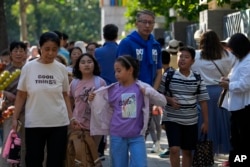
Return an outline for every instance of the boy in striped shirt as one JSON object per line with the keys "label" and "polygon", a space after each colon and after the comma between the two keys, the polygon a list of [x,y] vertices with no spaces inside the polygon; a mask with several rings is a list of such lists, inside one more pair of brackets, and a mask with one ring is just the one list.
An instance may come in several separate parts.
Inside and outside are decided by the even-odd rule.
{"label": "boy in striped shirt", "polygon": [[[180,167],[180,151],[182,151],[182,166],[192,166],[192,150],[195,149],[198,138],[198,128],[202,128],[201,129],[202,133],[206,134],[208,130],[208,114],[207,101],[209,98],[206,88],[206,86],[203,81],[196,72],[191,71],[191,67],[195,60],[195,51],[192,47],[184,46],[179,49],[177,56],[179,57],[177,59],[178,69],[172,72],[171,78],[168,78],[169,71],[163,74],[161,84],[159,90],[161,93],[165,94],[168,103],[165,107],[165,112],[167,112],[167,116],[165,124],[168,141],[170,149],[170,161],[172,167]],[[203,122],[200,127],[198,127],[198,120],[197,103],[200,103],[203,118]]]}

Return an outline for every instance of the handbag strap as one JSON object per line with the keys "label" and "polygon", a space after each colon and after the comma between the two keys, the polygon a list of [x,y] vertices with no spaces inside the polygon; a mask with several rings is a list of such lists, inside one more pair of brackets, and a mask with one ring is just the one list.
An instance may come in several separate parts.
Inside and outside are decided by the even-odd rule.
{"label": "handbag strap", "polygon": [[201,133],[199,139],[199,140],[206,141],[207,139],[207,133]]}
{"label": "handbag strap", "polygon": [[[222,76],[224,76],[224,75],[215,62],[212,60],[213,63],[216,67]],[[226,94],[226,89],[222,89],[225,90],[224,92],[223,90],[224,94]]]}
{"label": "handbag strap", "polygon": [[222,76],[224,76],[224,75],[220,69],[219,68],[217,64],[212,60],[212,62],[216,67],[218,71],[219,71]]}

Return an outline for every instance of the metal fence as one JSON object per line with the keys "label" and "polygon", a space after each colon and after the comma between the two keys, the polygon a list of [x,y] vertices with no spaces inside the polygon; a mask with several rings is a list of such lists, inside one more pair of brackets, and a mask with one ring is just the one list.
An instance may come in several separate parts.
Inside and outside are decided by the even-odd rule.
{"label": "metal fence", "polygon": [[223,27],[224,27],[223,31],[224,39],[231,36],[236,33],[242,33],[249,37],[250,37],[250,9],[246,9],[248,10],[241,11],[226,15],[224,18],[224,20]]}
{"label": "metal fence", "polygon": [[[236,33],[242,33],[246,35],[246,36],[250,38],[250,9],[248,9],[246,10],[240,11],[226,15],[223,20],[223,39],[225,39],[231,36]],[[194,39],[194,34],[200,27],[199,23],[195,24],[193,24],[189,26],[188,25],[186,29],[187,31],[187,40],[186,42],[187,44],[196,48],[196,42]]]}

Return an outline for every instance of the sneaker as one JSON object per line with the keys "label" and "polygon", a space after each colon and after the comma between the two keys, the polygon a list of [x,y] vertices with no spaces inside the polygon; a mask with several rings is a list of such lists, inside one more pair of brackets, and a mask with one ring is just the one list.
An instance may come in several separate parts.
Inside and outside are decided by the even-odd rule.
{"label": "sneaker", "polygon": [[162,149],[161,149],[159,141],[157,141],[153,146],[151,152],[152,153],[158,153],[162,152]]}
{"label": "sneaker", "polygon": [[104,154],[100,154],[99,152],[99,158],[101,161],[105,161],[105,155]]}
{"label": "sneaker", "polygon": [[153,153],[157,153],[155,152],[156,148],[155,150],[155,144],[153,144],[152,149],[150,152]]}
{"label": "sneaker", "polygon": [[105,156],[103,156],[101,157],[98,158],[102,161],[105,161]]}
{"label": "sneaker", "polygon": [[164,151],[163,153],[159,154],[159,157],[164,158],[168,158],[169,156],[169,152],[170,154],[169,150]]}

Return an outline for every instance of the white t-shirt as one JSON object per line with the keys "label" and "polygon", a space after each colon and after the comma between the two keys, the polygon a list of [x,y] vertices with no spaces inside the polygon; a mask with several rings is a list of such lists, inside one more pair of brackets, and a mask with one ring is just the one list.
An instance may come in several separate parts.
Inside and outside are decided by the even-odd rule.
{"label": "white t-shirt", "polygon": [[68,92],[69,88],[68,73],[64,65],[56,61],[52,63],[48,64],[43,64],[35,60],[34,61],[28,62],[22,69],[19,82],[17,89],[22,91],[27,92],[27,98],[25,106],[25,127],[55,127],[68,125],[69,123],[68,113],[65,101],[63,96],[63,92]]}

